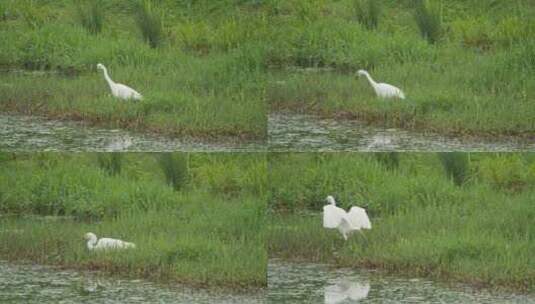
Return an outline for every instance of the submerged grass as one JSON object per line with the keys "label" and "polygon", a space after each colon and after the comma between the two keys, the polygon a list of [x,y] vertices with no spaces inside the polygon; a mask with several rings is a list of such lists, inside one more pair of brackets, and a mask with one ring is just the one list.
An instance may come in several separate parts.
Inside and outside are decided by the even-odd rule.
{"label": "submerged grass", "polygon": [[[431,154],[404,154],[399,156],[399,167],[394,171],[384,167],[372,154],[290,154],[270,156],[270,191],[267,242],[270,257],[328,263],[343,267],[363,267],[380,268],[400,274],[420,275],[443,280],[460,281],[493,288],[506,288],[533,293],[535,284],[535,262],[531,255],[535,249],[533,219],[535,215],[533,186],[535,182],[535,164],[531,155],[515,154],[470,154],[470,180],[462,187],[457,187],[444,172],[438,156]],[[356,233],[346,243],[336,230],[322,228],[321,210],[325,197],[330,194],[334,195],[341,206],[346,209],[353,204],[366,207],[374,228],[362,234]],[[531,185],[519,188],[497,187],[495,178],[508,185],[516,184]],[[524,169],[521,176],[513,173],[506,164],[516,164]]]}
{"label": "submerged grass", "polygon": [[[0,212],[14,215],[1,217],[0,257],[9,260],[29,260],[40,263],[59,265],[72,268],[101,270],[107,273],[162,281],[187,283],[195,286],[226,287],[240,289],[265,288],[267,255],[264,244],[265,209],[263,178],[251,179],[254,175],[265,175],[265,158],[261,155],[191,155],[189,178],[178,192],[169,186],[155,156],[148,154],[133,154],[125,155],[121,172],[111,176],[99,168],[97,157],[89,154],[66,155],[50,154],[19,155],[5,159],[0,170]],[[96,253],[86,250],[83,234],[90,231],[101,237],[115,237],[133,242],[138,246],[135,250]],[[235,188],[228,190],[212,184],[209,177],[235,183]],[[214,170],[210,168],[225,168],[228,170]]]}

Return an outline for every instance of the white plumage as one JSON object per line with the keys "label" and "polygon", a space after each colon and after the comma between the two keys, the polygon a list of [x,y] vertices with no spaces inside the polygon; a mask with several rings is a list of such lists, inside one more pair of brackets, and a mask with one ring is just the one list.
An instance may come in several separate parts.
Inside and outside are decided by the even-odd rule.
{"label": "white plumage", "polygon": [[368,80],[370,84],[373,88],[377,96],[381,98],[396,98],[405,99],[405,96],[401,89],[398,88],[392,85],[384,83],[378,83],[373,80],[368,72],[364,70],[360,70],[356,73],[360,76],[365,76]]}
{"label": "white plumage", "polygon": [[358,231],[362,229],[371,229],[371,223],[366,212],[363,208],[356,206],[351,207],[350,211],[348,213],[343,209],[336,206],[336,203],[333,197],[329,195],[326,199],[328,204],[323,207],[323,224],[324,228],[337,229],[341,233],[345,240],[347,240],[349,234],[355,231]]}
{"label": "white plumage", "polygon": [[102,63],[97,64],[97,69],[103,70],[104,77],[107,82],[114,97],[125,100],[133,99],[134,100],[142,100],[142,95],[133,89],[123,84],[115,83],[109,76],[106,68]]}
{"label": "white plumage", "polygon": [[100,250],[117,249],[121,249],[136,248],[135,244],[128,242],[116,239],[108,238],[101,238],[97,240],[97,236],[93,233],[89,232],[85,234],[85,238],[87,241],[87,248],[90,250]]}

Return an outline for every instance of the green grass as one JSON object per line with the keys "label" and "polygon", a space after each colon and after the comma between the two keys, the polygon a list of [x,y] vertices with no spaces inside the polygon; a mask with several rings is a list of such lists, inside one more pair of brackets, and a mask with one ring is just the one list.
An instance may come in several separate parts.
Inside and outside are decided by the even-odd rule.
{"label": "green grass", "polygon": [[[532,292],[535,281],[535,260],[531,257],[535,249],[533,219],[535,215],[533,204],[535,197],[535,164],[532,154],[471,154],[469,158],[470,178],[462,187],[458,187],[444,172],[439,157],[434,154],[404,154],[399,156],[399,166],[395,171],[385,167],[382,161],[370,154],[345,154],[284,154],[270,157],[270,190],[267,238],[269,256],[285,259],[328,263],[340,267],[364,267],[379,268],[399,274],[418,275],[443,280],[467,282],[475,285]],[[364,237],[359,234],[354,235],[345,243],[338,231],[323,229],[321,212],[325,197],[333,194],[345,210],[353,204],[367,207],[373,228],[364,232]]]}
{"label": "green grass", "polygon": [[87,31],[93,34],[99,34],[102,30],[104,21],[104,17],[103,2],[98,0],[89,2],[87,1],[83,4],[79,4],[78,9],[78,14],[79,20],[83,27],[85,27]]}
{"label": "green grass", "polygon": [[354,5],[355,15],[359,23],[360,23],[368,29],[372,30],[377,28],[379,23],[379,18],[381,10],[381,5],[380,1],[376,0],[355,0]]}
{"label": "green grass", "polygon": [[[92,154],[41,154],[5,156],[0,171],[0,211],[10,216],[2,216],[0,236],[0,258],[14,261],[27,260],[39,263],[59,265],[71,268],[100,270],[106,273],[167,282],[176,282],[205,287],[225,287],[239,289],[265,288],[267,255],[264,238],[265,212],[265,159],[262,155],[199,154],[190,156],[188,180],[179,191],[168,185],[164,174],[158,165],[157,155],[145,154],[130,154],[123,157],[121,171],[112,176],[99,166],[97,156]],[[90,252],[85,248],[84,234],[90,231],[102,236],[118,238],[134,242],[138,247],[134,250],[99,253]],[[226,180],[227,187],[222,183],[213,183],[220,180]]]}
{"label": "green grass", "polygon": [[188,155],[186,154],[178,155],[180,154],[166,153],[162,153],[158,155],[159,162],[158,162],[165,175],[168,184],[178,191],[185,186],[188,176]]}
{"label": "green grass", "polygon": [[[0,110],[45,115],[52,118],[82,120],[102,125],[163,133],[168,135],[219,138],[231,136],[239,140],[263,140],[266,135],[266,110],[264,93],[266,72],[262,57],[266,46],[260,43],[268,23],[258,11],[243,11],[245,5],[233,8],[205,3],[191,5],[174,1],[159,2],[157,11],[162,15],[155,19],[155,6],[141,18],[142,8],[133,1],[105,1],[100,8],[105,14],[102,18],[102,31],[97,35],[92,35],[80,24],[77,1],[69,0],[51,2],[21,1],[9,0],[1,8],[7,12],[6,20],[0,22],[0,39],[7,42],[0,45],[0,67],[12,70],[41,70],[59,73],[37,76],[31,73],[1,73]],[[131,86],[145,97],[140,103],[124,102],[111,98],[108,86],[95,65],[100,62],[106,64],[113,80]],[[207,13],[215,15],[206,18]],[[136,26],[138,20],[141,30]]]}
{"label": "green grass", "polygon": [[421,34],[429,43],[433,44],[438,42],[442,34],[442,10],[440,0],[436,0],[432,2],[428,0],[419,0],[416,5],[415,16],[416,22]]}
{"label": "green grass", "polygon": [[123,154],[119,153],[109,153],[105,154],[103,153],[101,154],[97,154],[97,160],[100,168],[107,172],[110,175],[115,175],[120,173],[122,164]]}
{"label": "green grass", "polygon": [[453,180],[456,185],[461,186],[466,182],[469,177],[469,158],[468,154],[459,152],[452,152],[450,153],[440,153],[439,157],[444,168],[446,175]]}

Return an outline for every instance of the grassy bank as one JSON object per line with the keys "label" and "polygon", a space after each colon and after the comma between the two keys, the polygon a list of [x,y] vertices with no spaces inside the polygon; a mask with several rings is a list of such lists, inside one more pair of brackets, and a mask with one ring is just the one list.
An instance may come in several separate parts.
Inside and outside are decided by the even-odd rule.
{"label": "grassy bank", "polygon": [[[287,259],[329,263],[341,267],[367,267],[384,269],[398,274],[419,275],[442,280],[467,282],[479,286],[533,292],[535,279],[533,219],[535,215],[534,201],[535,163],[532,155],[512,154],[480,154],[460,155],[456,161],[443,161],[453,155],[417,154],[405,154],[387,157],[370,154],[289,154],[270,156],[270,192],[267,240],[269,256]],[[328,194],[334,195],[345,210],[353,204],[366,207],[374,229],[353,236],[345,243],[337,230],[327,230],[322,227],[321,209]]]}
{"label": "grassy bank", "polygon": [[[85,154],[72,155],[42,154],[22,155],[2,155],[0,174],[0,211],[11,216],[1,216],[0,258],[14,261],[24,260],[79,269],[101,270],[107,273],[170,282],[176,282],[205,287],[226,287],[238,289],[252,289],[265,287],[267,254],[264,243],[265,185],[265,158],[261,155],[203,154],[191,155],[133,154],[129,155]],[[89,231],[96,233],[98,237],[113,237],[133,242],[138,246],[135,250],[95,253],[87,250],[83,235]]]}
{"label": "grassy bank", "polygon": [[[268,110],[302,112],[360,120],[373,124],[452,134],[488,136],[500,135],[533,136],[535,110],[531,103],[535,90],[535,28],[534,24],[535,8],[530,0],[502,1],[441,1],[438,12],[421,10],[417,1],[377,0],[371,13],[358,8],[357,3],[369,0],[215,1],[159,1],[148,9],[137,1],[115,0],[87,8],[89,1],[60,0],[56,1],[6,0],[0,6],[0,39],[5,42],[0,47],[0,66],[9,69],[44,70],[60,71],[60,75],[42,77],[1,74],[0,110],[42,114],[56,118],[83,119],[91,122],[171,134],[210,137],[233,136],[245,139],[263,139],[266,135],[266,114]],[[142,93],[147,98],[139,104],[117,102],[108,97],[108,87],[94,65],[99,62],[107,65],[114,80],[128,84]],[[355,78],[357,69],[368,69],[375,79],[399,86],[408,95],[405,101],[379,101],[365,80]]]}
{"label": "grassy bank", "polygon": [[[92,2],[67,0],[50,2],[7,0],[0,5],[0,39],[5,42],[0,47],[0,67],[10,70],[36,70],[58,72],[39,76],[23,73],[1,73],[0,78],[0,111],[14,111],[39,114],[55,118],[80,119],[94,123],[162,133],[170,135],[187,135],[201,137],[218,137],[231,136],[243,139],[264,139],[266,131],[266,112],[264,91],[266,74],[262,59],[265,48],[260,42],[267,25],[260,12],[246,5],[233,7],[225,3],[202,2],[192,5],[185,2],[161,1],[150,12],[152,20],[142,15],[144,11],[137,1],[102,1],[93,13],[82,4]],[[106,64],[113,80],[129,85],[146,97],[139,103],[118,101],[109,96],[109,89],[101,73],[95,68],[98,62]],[[157,42],[146,43],[146,35],[156,35]]]}
{"label": "grassy bank", "polygon": [[[439,5],[439,29],[435,40],[430,42],[419,32],[417,14],[419,1],[373,1],[378,7],[370,15],[377,18],[376,28],[362,21],[354,3],[369,1],[352,0],[342,1],[327,0],[314,2],[297,0],[277,2],[272,24],[280,37],[271,49],[270,64],[280,68],[273,71],[267,90],[267,99],[272,111],[286,111],[312,113],[327,117],[336,117],[361,120],[372,124],[449,134],[486,136],[503,135],[532,136],[535,125],[531,118],[535,113],[531,101],[535,96],[535,53],[534,7],[532,1],[429,1]],[[406,93],[407,100],[379,100],[366,80],[355,76],[357,69],[368,69],[376,81],[389,83],[399,87]]]}

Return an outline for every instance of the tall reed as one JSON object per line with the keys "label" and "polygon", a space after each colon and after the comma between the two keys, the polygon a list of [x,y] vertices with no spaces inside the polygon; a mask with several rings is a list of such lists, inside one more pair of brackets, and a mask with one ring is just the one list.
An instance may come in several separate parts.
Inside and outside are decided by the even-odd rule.
{"label": "tall reed", "polygon": [[148,0],[142,0],[137,7],[137,24],[141,32],[144,39],[152,48],[156,48],[162,44],[163,40],[163,26],[162,15],[153,5],[152,1]]}
{"label": "tall reed", "polygon": [[183,189],[188,179],[188,155],[183,153],[161,153],[157,156],[158,162],[163,171],[166,178],[168,184],[173,187],[177,191]]}
{"label": "tall reed", "polygon": [[101,32],[103,27],[104,19],[104,13],[103,2],[100,0],[92,0],[85,3],[79,4],[77,10],[77,14],[79,21],[84,28],[89,32],[93,34],[97,34]]}
{"label": "tall reed", "polygon": [[439,157],[447,176],[451,178],[456,185],[460,186],[464,184],[468,180],[469,176],[469,154],[460,152],[447,152],[443,153],[439,153]]}
{"label": "tall reed", "polygon": [[118,175],[121,171],[123,154],[119,153],[112,153],[106,154],[101,153],[97,154],[97,160],[99,167],[109,174],[110,175]]}
{"label": "tall reed", "polygon": [[378,162],[380,163],[386,168],[390,170],[393,170],[399,167],[399,153],[397,152],[378,152],[373,154]]}
{"label": "tall reed", "polygon": [[381,4],[380,0],[355,0],[354,5],[354,10],[357,21],[370,30],[375,29],[378,27],[381,10]]}
{"label": "tall reed", "polygon": [[419,0],[416,5],[415,16],[416,22],[421,34],[429,43],[433,44],[439,41],[442,34],[442,11],[440,3],[428,0]]}

